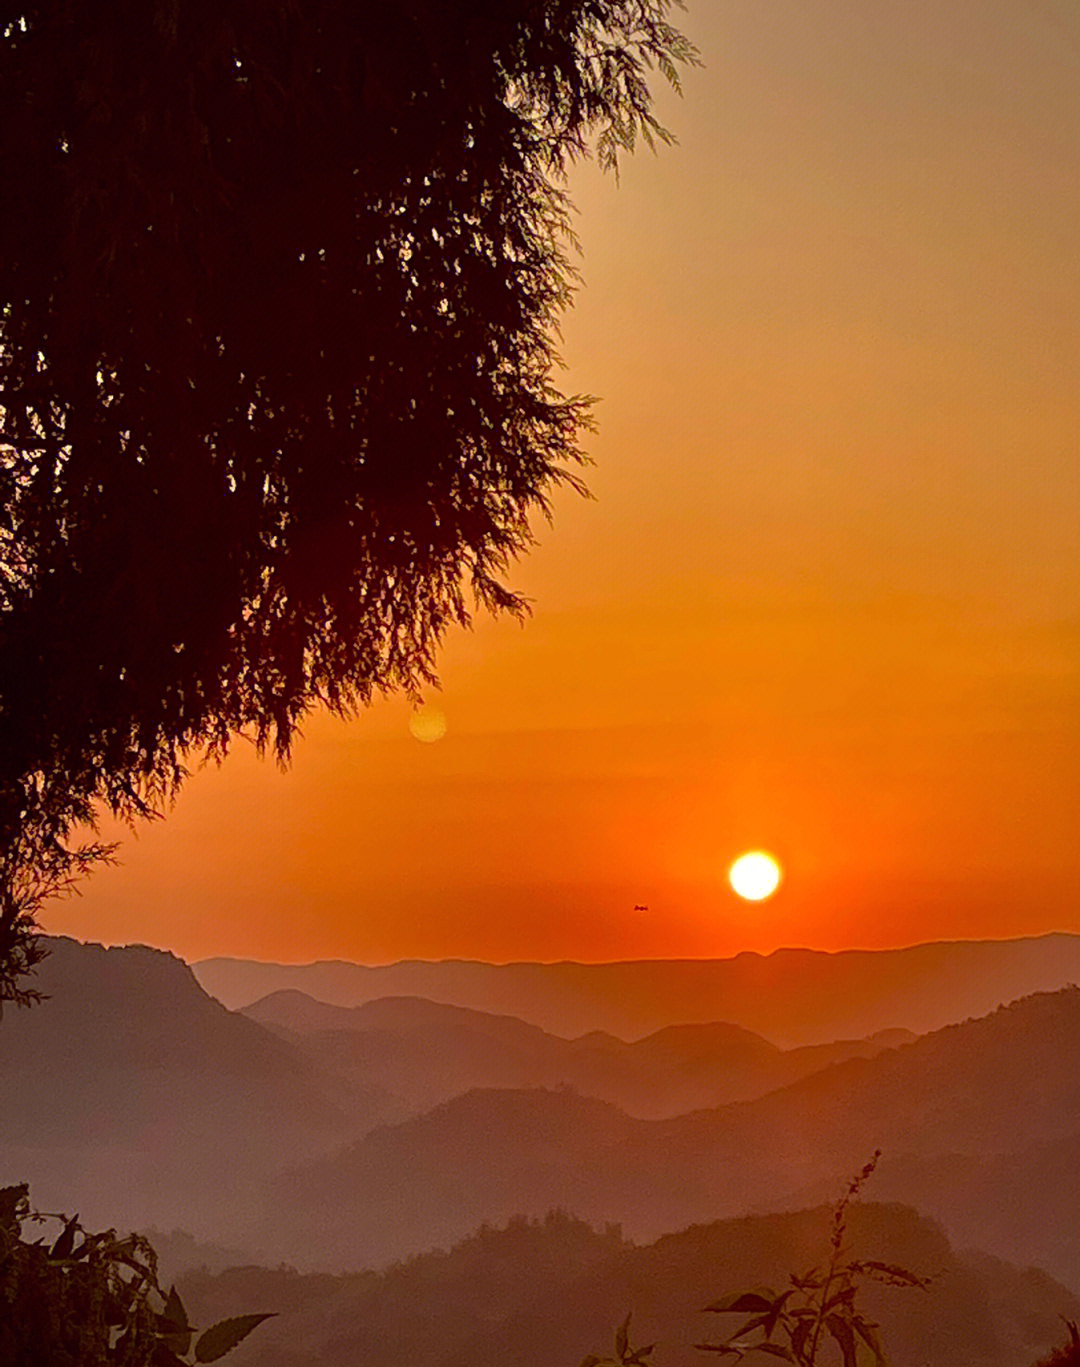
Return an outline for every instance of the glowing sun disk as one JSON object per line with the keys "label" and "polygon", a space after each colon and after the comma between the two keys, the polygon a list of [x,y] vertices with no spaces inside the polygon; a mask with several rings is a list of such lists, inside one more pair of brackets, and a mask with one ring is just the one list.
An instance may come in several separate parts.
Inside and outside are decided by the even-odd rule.
{"label": "glowing sun disk", "polygon": [[776,891],[781,879],[781,871],[778,862],[765,851],[751,851],[739,856],[730,867],[728,877],[731,886],[738,896],[746,900],[759,901],[766,899]]}

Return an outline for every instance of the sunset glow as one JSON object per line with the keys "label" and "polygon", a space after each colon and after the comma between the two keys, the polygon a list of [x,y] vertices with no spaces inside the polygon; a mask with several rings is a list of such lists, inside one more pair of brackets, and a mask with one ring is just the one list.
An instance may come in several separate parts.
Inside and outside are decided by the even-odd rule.
{"label": "sunset glow", "polygon": [[[1080,143],[1073,10],[1063,4],[721,5],[699,0],[678,17],[705,64],[684,74],[682,100],[658,86],[660,119],[679,144],[625,160],[618,182],[586,163],[571,172],[584,285],[564,323],[565,391],[600,395],[586,501],[564,489],[508,582],[532,602],[528,621],[477,617],[472,631],[451,631],[439,663],[441,689],[420,712],[398,696],[347,723],[313,713],[287,774],[240,743],[223,767],[195,772],[167,821],[115,832],[120,862],[47,911],[48,930],[121,942],[148,939],[192,957],[227,954],[294,960],[702,958],[794,944],[835,949],[1078,929],[1080,776],[1080,485],[1077,478],[1080,188],[1064,150]],[[736,905],[723,875],[730,859],[766,839],[782,851],[790,874],[768,917]]]}
{"label": "sunset glow", "polygon": [[109,5],[41,0],[0,26],[0,184],[0,619],[0,1367],[219,1360],[253,1365],[711,1367],[699,1354],[776,1356],[802,1367],[1080,1367],[1080,385],[1080,4],[1075,0],[870,0],[467,0]]}

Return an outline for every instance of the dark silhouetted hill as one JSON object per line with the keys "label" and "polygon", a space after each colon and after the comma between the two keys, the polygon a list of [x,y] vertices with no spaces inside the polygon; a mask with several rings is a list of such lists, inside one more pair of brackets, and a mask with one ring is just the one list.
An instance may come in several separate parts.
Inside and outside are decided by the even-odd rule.
{"label": "dark silhouetted hill", "polygon": [[630,1044],[599,1031],[568,1041],[514,1018],[412,998],[379,999],[351,1009],[323,1004],[296,990],[282,990],[244,1009],[244,1014],[296,1042],[319,1065],[394,1093],[416,1111],[427,1109],[470,1089],[571,1086],[582,1093],[612,1102],[633,1115],[655,1118],[757,1097],[847,1057],[867,1057],[915,1037],[906,1031],[887,1031],[864,1041],[845,1041],[784,1051],[741,1027],[718,1023],[672,1026]]}
{"label": "dark silhouetted hill", "polygon": [[[728,1291],[785,1283],[789,1274],[820,1263],[828,1241],[830,1210],[821,1209],[693,1226],[642,1248],[624,1243],[614,1227],[601,1234],[563,1214],[531,1222],[517,1217],[503,1229],[485,1227],[446,1253],[431,1253],[384,1271],[333,1277],[251,1267],[185,1279],[181,1292],[202,1323],[230,1314],[237,1305],[274,1306],[282,1313],[234,1353],[236,1367],[454,1367],[499,1363],[514,1367],[573,1367],[589,1352],[610,1353],[614,1327],[631,1311],[634,1343],[659,1342],[656,1360],[666,1367],[699,1367],[704,1357],[691,1346],[720,1330],[718,1317],[702,1314],[702,1306]],[[957,1255],[939,1227],[905,1207],[868,1203],[850,1209],[850,1239],[853,1254],[899,1264],[933,1278],[930,1291],[873,1288],[865,1307],[879,1322],[892,1362],[940,1367],[1026,1367],[1062,1336],[1061,1315],[1077,1317],[1080,1301],[1045,1275],[979,1255]]]}
{"label": "dark silhouetted hill", "polygon": [[301,991],[320,1001],[350,1007],[382,997],[411,996],[521,1018],[559,1036],[572,1039],[597,1029],[631,1041],[674,1024],[726,1021],[744,1027],[784,1047],[866,1037],[895,1026],[921,1034],[992,1010],[999,1004],[1080,981],[1080,935],[1056,934],[1013,940],[940,942],[896,950],[825,952],[789,948],[764,956],[749,952],[720,960],[648,961],[603,964],[551,963],[409,962],[373,967],[341,962],[287,965],[232,959],[210,959],[193,966],[203,987],[230,1007],[241,1008],[284,988]]}
{"label": "dark silhouetted hill", "polygon": [[181,959],[144,946],[110,948],[54,937],[36,982],[49,998],[30,1010],[5,1012],[0,1028],[0,1151],[4,1181],[31,1181],[34,1200],[43,1209],[80,1210],[86,1224],[175,1225],[223,1230],[251,1208],[253,1187],[283,1163],[339,1145],[398,1109],[380,1090],[319,1073],[297,1048],[208,996]]}

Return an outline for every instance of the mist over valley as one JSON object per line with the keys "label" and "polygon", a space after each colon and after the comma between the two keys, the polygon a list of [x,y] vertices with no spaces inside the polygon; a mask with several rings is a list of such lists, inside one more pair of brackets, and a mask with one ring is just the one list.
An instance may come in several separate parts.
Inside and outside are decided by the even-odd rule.
{"label": "mist over valley", "polygon": [[[739,1022],[668,1022],[630,1041],[599,1029],[568,1038],[516,1017],[414,996],[381,997],[348,1008],[284,987],[236,1011],[213,999],[181,959],[146,947],[110,948],[55,938],[39,977],[49,999],[33,1011],[5,1016],[0,1087],[19,1102],[0,1111],[0,1142],[7,1166],[25,1176],[41,1209],[77,1207],[84,1222],[156,1229],[171,1277],[206,1267],[197,1294],[213,1303],[230,1262],[294,1267],[296,1304],[313,1342],[337,1344],[310,1362],[346,1362],[342,1342],[374,1351],[370,1316],[386,1316],[399,1278],[414,1276],[433,1249],[456,1250],[438,1268],[453,1280],[482,1228],[485,1258],[575,1230],[592,1272],[566,1264],[560,1296],[589,1298],[574,1277],[597,1277],[667,1327],[666,1310],[637,1291],[631,1272],[663,1248],[692,1246],[691,1226],[723,1229],[744,1250],[802,1210],[824,1211],[876,1148],[884,1151],[865,1198],[884,1259],[898,1228],[916,1229],[972,1294],[1031,1306],[995,1319],[988,1356],[949,1359],[1007,1366],[1002,1343],[1018,1344],[1053,1311],[1068,1312],[1080,1287],[1080,1237],[1074,1217],[1080,1189],[1080,990],[1066,982],[919,1035],[903,1024],[867,1037],[783,1048]],[[1025,985],[1035,970],[1052,983],[1051,957],[1064,980],[1072,968],[1057,936],[1053,944],[926,946],[920,958],[966,965],[983,953]],[[494,1298],[487,1351],[543,1316],[524,1280]],[[634,998],[639,1021],[672,1011],[670,964],[659,964],[657,1001]],[[275,1346],[284,1329],[263,1336],[266,1367],[309,1362]],[[870,959],[874,981],[911,957],[907,950]],[[274,1276],[249,1270],[239,1282],[281,1298]],[[574,967],[550,965],[549,1011]],[[581,1354],[590,1346],[596,1318],[584,1313],[575,1324]],[[948,1321],[960,1312],[946,1296],[922,1326]],[[901,972],[893,1008],[902,1022],[911,987]],[[806,956],[810,996],[819,990],[819,957]],[[935,986],[937,1011],[950,1013],[943,969]],[[797,986],[788,978],[788,1021],[798,1019]],[[459,964],[423,966],[452,983]],[[647,980],[650,964],[612,966]],[[958,1017],[971,998],[969,986],[951,1008]],[[440,1363],[476,1348],[463,1340]],[[356,1315],[352,1336],[331,1326]],[[404,1259],[403,1272],[373,1274]],[[866,957],[843,963],[850,976]]]}

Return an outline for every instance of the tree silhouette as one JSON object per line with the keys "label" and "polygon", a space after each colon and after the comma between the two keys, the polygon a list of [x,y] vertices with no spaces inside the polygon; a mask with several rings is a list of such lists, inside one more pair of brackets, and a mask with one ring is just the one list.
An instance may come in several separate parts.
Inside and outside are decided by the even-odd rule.
{"label": "tree silhouette", "polygon": [[648,74],[658,69],[671,81],[694,50],[665,18],[675,0],[177,0],[30,0],[2,6],[0,49],[0,704],[0,999],[11,997],[37,922],[26,882],[52,890],[107,851],[69,844],[98,801],[127,819],[157,809],[177,788],[193,751],[222,756],[238,731],[285,758],[301,717],[317,703],[347,713],[388,689],[416,690],[431,679],[438,641],[476,602],[497,611],[524,608],[502,578],[558,482],[575,483],[589,403],[555,388],[553,334],[572,287],[570,213],[561,173],[591,147],[608,168],[639,138],[668,140],[652,111]]}

